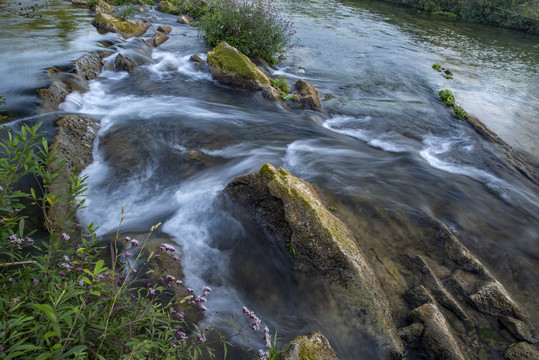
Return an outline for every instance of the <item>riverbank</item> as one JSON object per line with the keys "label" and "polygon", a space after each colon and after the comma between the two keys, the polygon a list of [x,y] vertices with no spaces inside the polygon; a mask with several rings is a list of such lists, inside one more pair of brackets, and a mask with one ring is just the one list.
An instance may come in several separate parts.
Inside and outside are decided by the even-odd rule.
{"label": "riverbank", "polygon": [[469,0],[452,0],[448,1],[440,0],[430,0],[426,1],[418,0],[383,0],[383,1],[424,11],[434,15],[454,20],[460,20],[497,26],[526,32],[535,35],[539,35],[539,7],[536,1],[528,0],[522,0],[514,2],[487,0],[489,1]]}

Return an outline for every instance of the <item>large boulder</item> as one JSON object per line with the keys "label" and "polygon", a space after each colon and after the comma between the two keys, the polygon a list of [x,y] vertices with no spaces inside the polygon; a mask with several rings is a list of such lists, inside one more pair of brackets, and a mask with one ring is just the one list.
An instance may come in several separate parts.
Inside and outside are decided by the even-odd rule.
{"label": "large boulder", "polygon": [[151,39],[147,40],[147,44],[153,47],[158,47],[169,39],[169,38],[165,33],[158,30],[155,33],[155,34]]}
{"label": "large boulder", "polygon": [[101,29],[110,32],[115,32],[120,34],[125,38],[137,37],[143,35],[148,29],[150,25],[132,20],[124,20],[119,17],[101,13],[97,13],[92,21],[92,25],[99,29]]}
{"label": "large boulder", "polygon": [[392,321],[392,315],[385,296],[373,271],[356,243],[356,238],[349,228],[329,211],[313,185],[298,178],[281,168],[277,169],[269,164],[264,164],[259,172],[238,177],[229,184],[225,190],[229,197],[238,201],[254,211],[256,219],[261,219],[263,226],[277,238],[288,242],[287,248],[293,255],[294,267],[299,271],[308,268],[317,279],[323,279],[324,283],[337,298],[342,314],[347,314],[346,318],[351,332],[362,332],[375,341],[379,349],[390,358],[402,358],[404,350]]}
{"label": "large boulder", "polygon": [[114,63],[114,70],[117,71],[121,71],[132,72],[136,65],[133,61],[133,60],[119,53],[116,57]]}
{"label": "large boulder", "polygon": [[256,90],[260,90],[270,86],[270,80],[248,57],[232,46],[225,42],[222,42],[211,51],[207,53],[208,64],[213,78],[223,83],[248,89]]}
{"label": "large boulder", "polygon": [[338,360],[338,358],[326,337],[319,332],[315,332],[307,336],[299,336],[286,346],[283,349],[282,353],[278,356],[278,360]]}

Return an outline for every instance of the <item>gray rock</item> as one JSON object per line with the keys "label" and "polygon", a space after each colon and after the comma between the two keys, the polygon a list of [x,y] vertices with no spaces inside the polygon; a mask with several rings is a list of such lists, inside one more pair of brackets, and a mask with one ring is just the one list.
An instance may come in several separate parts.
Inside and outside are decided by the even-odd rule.
{"label": "gray rock", "polygon": [[76,72],[82,79],[87,80],[92,80],[98,77],[101,72],[102,68],[102,60],[98,53],[89,53],[74,62],[76,70]]}
{"label": "gray rock", "polygon": [[319,332],[315,332],[306,336],[300,336],[284,347],[283,352],[278,356],[278,360],[338,360],[338,358],[326,337]]}
{"label": "gray rock", "polygon": [[153,47],[158,47],[169,39],[169,38],[165,33],[157,30],[155,34],[151,39],[147,40],[147,44]]}
{"label": "gray rock", "polygon": [[429,266],[421,256],[410,256],[408,258],[413,267],[421,274],[422,283],[438,301],[440,304],[454,312],[457,316],[463,320],[468,320],[468,317],[462,308],[454,298],[448,293]]}
{"label": "gray rock", "polygon": [[504,355],[507,360],[535,360],[539,359],[539,352],[536,347],[528,343],[524,342],[520,342],[515,345],[510,347],[505,351]]}
{"label": "gray rock", "polygon": [[72,0],[72,3],[74,6],[87,7],[88,5],[86,0]]}
{"label": "gray rock", "polygon": [[294,84],[301,98],[302,108],[310,110],[321,111],[322,108],[317,90],[310,84],[304,80],[300,79]]}
{"label": "gray rock", "polygon": [[114,63],[114,70],[117,71],[123,71],[132,72],[133,70],[136,66],[132,60],[130,58],[126,57],[120,53],[116,57]]}
{"label": "gray rock", "polygon": [[440,223],[441,227],[441,231],[443,231],[445,236],[446,252],[450,259],[461,265],[464,269],[469,271],[480,275],[487,279],[493,279],[489,273],[483,265],[478,261],[476,257],[471,254],[453,234],[446,226]]}
{"label": "gray rock", "polygon": [[416,322],[423,324],[424,330],[421,340],[425,351],[427,352],[430,358],[440,360],[463,360],[465,359],[442,314],[434,304],[425,304],[415,309],[410,313],[410,317]]}
{"label": "gray rock", "polygon": [[399,329],[397,333],[400,338],[407,344],[417,342],[415,341],[421,340],[420,339],[424,332],[425,328],[424,324],[418,323],[414,323],[410,325]]}
{"label": "gray rock", "polygon": [[147,13],[148,10],[143,7],[139,7],[138,10],[139,12],[145,14],[143,13]]}
{"label": "gray rock", "polygon": [[486,313],[497,316],[502,316],[513,317],[520,320],[527,321],[527,315],[524,309],[510,297],[501,284],[497,281],[491,281],[485,285],[478,291],[469,297],[469,299],[474,306],[479,310]]}
{"label": "gray rock", "polygon": [[519,340],[523,340],[533,344],[538,343],[537,334],[534,328],[528,323],[511,317],[501,316],[500,320],[515,337]]}
{"label": "gray rock", "polygon": [[172,27],[170,26],[164,26],[162,25],[157,28],[157,31],[168,34],[171,33],[172,29]]}

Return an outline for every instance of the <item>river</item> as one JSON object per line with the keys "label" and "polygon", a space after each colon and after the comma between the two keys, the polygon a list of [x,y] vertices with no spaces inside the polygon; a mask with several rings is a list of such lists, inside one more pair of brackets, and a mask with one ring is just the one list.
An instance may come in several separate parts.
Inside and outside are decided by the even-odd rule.
{"label": "river", "polygon": [[[285,59],[275,68],[275,75],[284,74],[290,81],[301,77],[318,87],[327,116],[291,110],[264,99],[261,94],[229,88],[214,81],[208,72],[199,71],[189,59],[192,54],[203,56],[210,50],[193,27],[176,23],[176,17],[152,11],[137,16],[151,20],[154,25],[172,25],[170,39],[150,54],[144,52],[135,38],[112,47],[145,63],[130,74],[105,70],[84,94],[72,93],[60,107],[61,111],[82,113],[102,120],[93,163],[84,171],[89,177],[88,206],[81,216],[84,222],[94,222],[102,235],[118,225],[122,203],[126,208],[125,232],[144,232],[160,220],[162,233],[181,249],[187,285],[196,289],[208,284],[214,289],[208,304],[209,313],[220,312],[214,321],[219,325],[231,313],[239,313],[244,305],[253,310],[272,330],[276,328],[283,343],[308,330],[322,329],[343,359],[376,358],[380,354],[359,334],[347,334],[346,323],[331,322],[331,307],[327,299],[310,299],[308,294],[298,294],[282,258],[266,253],[259,236],[233,217],[222,198],[222,190],[234,177],[258,170],[266,162],[288,169],[292,174],[325,188],[337,202],[337,213],[351,228],[367,237],[364,249],[374,249],[379,256],[390,259],[421,246],[421,225],[413,222],[388,229],[365,209],[387,209],[407,218],[419,210],[444,221],[528,311],[537,324],[539,304],[538,287],[539,187],[507,164],[500,151],[451,114],[436,94],[442,89],[452,89],[457,102],[532,162],[539,163],[539,38],[504,29],[448,21],[379,2],[315,0],[277,1],[293,21],[297,32]],[[26,19],[0,13],[1,74],[10,112],[33,121],[49,121],[33,91],[46,83],[45,68],[64,65],[118,37],[113,34],[100,35],[89,23],[91,18],[87,11],[58,0],[43,12],[43,19]],[[437,62],[451,70],[455,78],[448,81],[430,67]],[[325,305],[327,316],[318,316]]]}

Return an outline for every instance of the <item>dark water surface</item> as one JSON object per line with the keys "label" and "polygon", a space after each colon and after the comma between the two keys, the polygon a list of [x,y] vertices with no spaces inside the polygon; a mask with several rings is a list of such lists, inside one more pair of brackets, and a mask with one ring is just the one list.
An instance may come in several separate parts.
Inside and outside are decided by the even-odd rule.
{"label": "dark water surface", "polygon": [[[209,312],[220,311],[214,322],[225,321],[230,311],[239,313],[243,304],[256,312],[271,329],[277,328],[284,342],[309,329],[322,329],[343,359],[374,358],[380,356],[364,334],[351,334],[344,319],[339,318],[333,298],[324,291],[305,293],[298,289],[283,250],[272,246],[258,230],[238,220],[220,192],[236,176],[256,171],[266,162],[282,166],[297,176],[326,188],[338,205],[338,214],[356,231],[368,235],[364,249],[374,248],[379,256],[393,261],[411,249],[421,249],[422,224],[413,221],[389,229],[364,209],[384,209],[401,214],[427,213],[445,222],[529,312],[534,320],[538,319],[539,198],[538,187],[507,164],[501,152],[452,115],[436,95],[443,88],[452,89],[459,104],[494,130],[501,138],[536,162],[539,158],[539,38],[501,29],[446,21],[371,1],[279,1],[295,22],[297,33],[288,55],[275,72],[293,80],[300,76],[318,87],[328,116],[288,110],[263,98],[260,94],[223,87],[188,60],[193,53],[204,57],[208,49],[193,28],[176,23],[176,17],[151,11],[143,16],[156,25],[172,25],[171,38],[149,57],[140,52],[140,43],[134,38],[112,48],[146,62],[130,75],[106,70],[85,94],[73,93],[61,107],[61,111],[78,112],[99,118],[102,123],[93,163],[85,171],[89,176],[88,207],[82,215],[84,221],[96,223],[104,234],[118,225],[122,203],[128,209],[124,230],[145,232],[158,221],[163,221],[162,232],[181,248],[188,286],[198,289],[207,284],[214,289],[208,304]],[[58,1],[44,13],[44,20],[31,20],[0,14],[2,48],[0,74],[10,109],[21,114],[34,115],[40,112],[34,90],[46,83],[45,68],[70,62],[90,50],[101,48],[100,41],[115,39],[116,35],[99,35],[91,25],[88,12]],[[438,62],[452,71],[456,79],[447,81],[430,67]]]}

